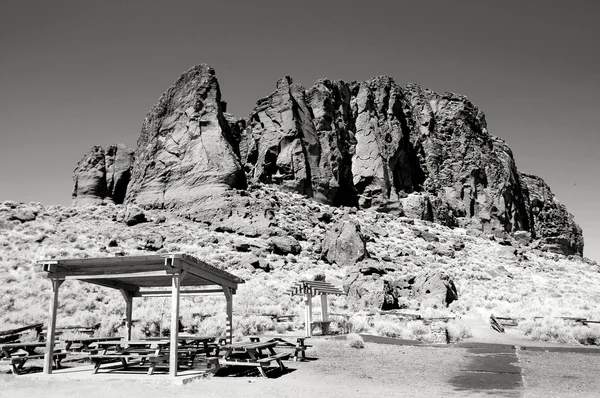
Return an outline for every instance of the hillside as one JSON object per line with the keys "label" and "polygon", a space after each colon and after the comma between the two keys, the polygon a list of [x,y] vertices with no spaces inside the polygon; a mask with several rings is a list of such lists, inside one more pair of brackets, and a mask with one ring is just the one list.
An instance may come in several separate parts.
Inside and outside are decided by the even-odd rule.
{"label": "hillside", "polygon": [[[129,225],[139,211],[136,207],[111,204],[76,208],[4,202],[0,205],[0,329],[23,324],[44,321],[47,313],[50,285],[34,261],[46,258],[82,257],[158,253],[185,252],[199,257],[246,280],[234,299],[234,321],[239,335],[279,328],[264,313],[303,314],[300,299],[282,294],[291,284],[301,278],[312,278],[319,272],[335,285],[347,284],[352,273],[361,272],[375,284],[379,279],[393,281],[403,276],[436,273],[447,275],[455,284],[459,298],[448,306],[420,310],[431,315],[476,313],[529,318],[519,328],[531,338],[594,343],[596,331],[583,327],[572,327],[550,318],[556,316],[577,316],[600,320],[600,312],[594,304],[600,299],[600,275],[597,264],[579,256],[567,256],[542,251],[523,244],[509,235],[489,235],[461,228],[450,228],[435,223],[366,210],[339,208],[315,202],[302,195],[282,191],[271,185],[257,185],[250,191],[235,191],[235,196],[272,203],[275,209],[268,230],[252,237],[230,232],[219,226],[210,226],[161,210],[145,210],[146,222]],[[70,281],[61,288],[60,324],[92,324],[102,322],[102,333],[116,333],[123,317],[122,299],[118,293],[96,286]],[[361,240],[365,242],[367,254],[355,264],[336,264],[325,257],[326,236],[342,223],[352,221],[359,225]],[[392,325],[385,317],[366,318],[367,308],[357,308],[358,302],[350,296],[331,299],[331,312],[353,314],[350,329],[397,336],[414,334],[419,325],[409,324]],[[214,333],[224,329],[223,303],[220,299],[185,298],[182,310],[183,324]],[[167,299],[144,299],[135,302],[134,314],[136,333],[155,333],[167,322],[169,303]],[[276,240],[281,238],[299,242],[300,248],[287,247]],[[406,300],[405,307],[419,309],[421,302]],[[299,327],[303,317],[299,317],[289,328]],[[533,316],[547,317],[534,322]]]}

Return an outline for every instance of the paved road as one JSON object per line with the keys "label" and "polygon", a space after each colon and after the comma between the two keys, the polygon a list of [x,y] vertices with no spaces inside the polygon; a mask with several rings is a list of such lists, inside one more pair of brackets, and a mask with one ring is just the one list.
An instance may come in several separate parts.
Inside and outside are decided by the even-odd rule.
{"label": "paved road", "polygon": [[[493,396],[501,396],[514,397],[523,395],[523,374],[519,361],[517,350],[587,354],[600,354],[600,349],[592,347],[562,346],[518,346],[507,344],[464,342],[453,345],[439,345],[440,349],[452,349],[452,347],[459,347],[467,350],[468,363],[460,369],[460,374],[451,379],[450,383],[455,390],[466,394],[479,392],[488,393]],[[420,342],[375,336],[363,335],[364,341],[381,344],[404,345],[416,346],[425,344]]]}

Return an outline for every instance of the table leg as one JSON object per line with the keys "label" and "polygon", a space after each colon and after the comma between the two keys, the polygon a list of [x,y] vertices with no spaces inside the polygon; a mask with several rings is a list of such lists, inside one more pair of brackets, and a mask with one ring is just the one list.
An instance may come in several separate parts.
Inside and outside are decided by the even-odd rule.
{"label": "table leg", "polygon": [[262,377],[268,378],[268,377],[262,364],[259,364],[258,368],[260,373]]}

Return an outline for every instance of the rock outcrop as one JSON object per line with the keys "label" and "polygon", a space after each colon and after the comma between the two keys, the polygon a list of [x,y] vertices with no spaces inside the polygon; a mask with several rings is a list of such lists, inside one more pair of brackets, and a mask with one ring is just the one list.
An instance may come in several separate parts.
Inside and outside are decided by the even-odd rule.
{"label": "rock outcrop", "polygon": [[134,151],[121,144],[109,146],[106,150],[98,146],[94,146],[81,160],[74,171],[73,206],[98,205],[108,203],[123,204],[130,180],[133,161]]}
{"label": "rock outcrop", "polygon": [[[557,233],[548,225],[535,228],[528,206],[530,200],[514,161],[512,153],[504,141],[489,134],[484,114],[465,97],[451,93],[438,94],[413,84],[401,88],[390,77],[378,77],[361,83],[321,80],[309,89],[304,89],[287,77],[278,82],[276,92],[258,102],[248,121],[240,143],[240,155],[251,180],[277,184],[321,201],[336,205],[356,205],[435,222],[449,226],[476,229],[486,233],[528,231],[553,251],[582,254],[581,238],[571,216],[566,213]],[[546,225],[548,220],[538,218],[537,222]]]}
{"label": "rock outcrop", "polygon": [[[246,189],[247,182],[276,184],[283,188],[335,206],[355,206],[434,222],[453,227],[462,227],[493,235],[523,231],[531,234],[532,243],[552,251],[567,254],[582,254],[583,242],[581,230],[542,180],[519,172],[510,149],[504,141],[489,134],[484,114],[464,96],[451,93],[438,94],[413,84],[401,88],[391,77],[378,77],[362,82],[348,82],[323,79],[306,89],[288,77],[279,80],[274,93],[258,101],[247,120],[243,120],[227,113],[213,68],[203,64],[188,70],[170,87],[148,114],[143,125],[125,201],[143,207],[169,208],[202,222],[225,224],[224,228],[243,231],[246,235],[264,234],[271,223],[259,217],[250,217],[246,198],[227,194],[232,189]],[[75,204],[99,204],[108,198],[119,204],[122,191],[110,177],[109,166],[100,149],[95,149],[84,158],[76,170]],[[261,213],[268,205],[251,204]]]}
{"label": "rock outcrop", "polygon": [[361,232],[360,224],[348,219],[343,219],[328,232],[323,241],[322,248],[322,258],[329,263],[335,263],[340,266],[349,266],[353,265],[357,262],[362,260],[368,256],[366,245],[366,241]]}
{"label": "rock outcrop", "polygon": [[418,275],[400,275],[392,270],[385,269],[380,266],[358,266],[350,269],[344,280],[344,288],[348,295],[348,301],[357,309],[374,309],[389,310],[415,307],[426,308],[444,308],[454,301],[458,299],[458,293],[453,281],[445,274],[425,272]]}
{"label": "rock outcrop", "polygon": [[527,194],[526,208],[530,219],[531,230],[533,237],[539,239],[539,243],[542,249],[566,255],[577,254],[582,254],[584,245],[582,230],[574,221],[573,216],[569,213],[564,205],[558,201],[546,183],[539,177],[524,173],[520,173],[520,178],[523,189]]}
{"label": "rock outcrop", "polygon": [[186,71],[161,97],[145,118],[137,145],[137,149],[127,201],[145,207],[180,209],[184,208],[193,211],[193,206],[199,206],[231,188],[246,188],[246,179],[239,160],[236,139],[229,124],[224,115],[224,104],[221,100],[220,90],[214,70],[208,65],[203,64]]}

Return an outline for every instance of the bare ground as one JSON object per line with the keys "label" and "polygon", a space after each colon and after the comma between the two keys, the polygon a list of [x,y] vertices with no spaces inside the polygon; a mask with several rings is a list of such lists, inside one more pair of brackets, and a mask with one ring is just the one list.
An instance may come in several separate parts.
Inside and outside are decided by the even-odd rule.
{"label": "bare ground", "polygon": [[11,398],[43,396],[44,398],[73,396],[82,397],[141,397],[145,398],[202,396],[207,397],[272,397],[325,396],[329,398],[366,396],[387,397],[437,397],[466,396],[485,397],[501,395],[510,396],[541,397],[597,396],[600,386],[600,381],[596,377],[600,368],[600,355],[592,354],[534,351],[518,349],[518,357],[524,380],[523,387],[503,390],[477,389],[468,390],[456,388],[452,382],[458,377],[475,377],[464,373],[473,357],[467,349],[459,347],[401,346],[366,343],[364,349],[354,349],[346,346],[346,342],[314,339],[313,348],[308,351],[309,357],[317,359],[304,362],[286,362],[290,369],[287,373],[281,374],[276,370],[272,371],[269,379],[261,378],[255,373],[224,372],[217,376],[193,382],[183,386],[176,386],[166,382],[157,383],[151,376],[146,380],[107,380],[88,373],[75,380],[62,380],[56,375],[47,377],[15,376],[7,373],[3,366],[0,376],[0,390],[3,394],[9,392]]}

